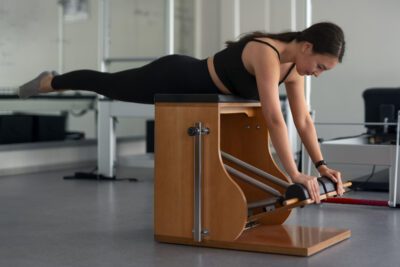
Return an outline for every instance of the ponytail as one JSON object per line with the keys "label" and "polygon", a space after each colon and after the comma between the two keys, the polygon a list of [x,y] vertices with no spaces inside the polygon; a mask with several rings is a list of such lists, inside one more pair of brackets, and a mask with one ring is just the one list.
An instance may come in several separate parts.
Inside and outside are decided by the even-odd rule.
{"label": "ponytail", "polygon": [[247,42],[256,38],[269,38],[280,41],[285,43],[289,43],[293,41],[300,42],[305,41],[313,44],[313,52],[315,53],[332,55],[338,58],[339,62],[341,62],[345,51],[345,45],[344,34],[341,28],[335,24],[328,22],[321,22],[313,25],[303,31],[293,32],[269,33],[258,31],[243,35],[238,41],[226,41],[227,48],[228,47],[236,43]]}

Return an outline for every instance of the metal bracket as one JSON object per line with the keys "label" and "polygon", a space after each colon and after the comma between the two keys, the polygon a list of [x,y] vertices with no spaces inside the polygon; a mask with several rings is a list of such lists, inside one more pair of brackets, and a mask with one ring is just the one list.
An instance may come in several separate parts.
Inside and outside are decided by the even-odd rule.
{"label": "metal bracket", "polygon": [[197,126],[188,128],[188,135],[191,136],[196,136],[205,135],[209,134],[209,128],[204,128],[201,126],[201,122],[198,123],[196,123],[196,125]]}

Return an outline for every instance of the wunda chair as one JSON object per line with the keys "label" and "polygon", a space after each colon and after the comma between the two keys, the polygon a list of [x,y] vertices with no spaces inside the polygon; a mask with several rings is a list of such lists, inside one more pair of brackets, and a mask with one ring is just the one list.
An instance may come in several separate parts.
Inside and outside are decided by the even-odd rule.
{"label": "wunda chair", "polygon": [[[220,248],[304,256],[311,255],[350,237],[350,230],[329,228],[287,225],[283,224],[294,208],[311,204],[307,190],[302,185],[290,183],[288,179],[275,164],[270,152],[268,137],[268,127],[263,118],[259,102],[240,99],[231,96],[213,95],[157,95],[155,114],[155,186],[154,197],[155,201],[154,226],[155,240],[162,242]],[[325,177],[319,178],[321,199],[336,195],[335,184]]]}

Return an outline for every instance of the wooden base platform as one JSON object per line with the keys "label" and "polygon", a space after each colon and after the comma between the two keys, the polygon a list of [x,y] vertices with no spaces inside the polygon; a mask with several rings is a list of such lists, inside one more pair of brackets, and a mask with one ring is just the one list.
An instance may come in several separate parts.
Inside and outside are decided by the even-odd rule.
{"label": "wooden base platform", "polygon": [[191,239],[155,235],[155,239],[160,242],[198,246],[238,250],[289,255],[298,256],[310,256],[319,252],[329,247],[347,239],[351,237],[351,231],[346,229],[341,229],[297,226],[293,225],[260,225],[256,227],[245,231],[240,237],[234,241],[225,242],[221,241],[213,241],[205,239],[201,242],[195,242]]}

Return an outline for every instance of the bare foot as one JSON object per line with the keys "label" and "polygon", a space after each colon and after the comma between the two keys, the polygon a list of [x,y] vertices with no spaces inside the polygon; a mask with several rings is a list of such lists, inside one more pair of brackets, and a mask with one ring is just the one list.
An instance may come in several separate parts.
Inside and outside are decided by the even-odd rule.
{"label": "bare foot", "polygon": [[22,98],[27,98],[41,93],[45,93],[53,91],[53,89],[51,86],[51,82],[53,78],[53,75],[49,72],[45,71],[38,75],[37,77],[30,81],[19,87],[18,93],[21,99]]}
{"label": "bare foot", "polygon": [[52,80],[54,77],[55,76],[51,73],[47,73],[47,75],[43,76],[41,80],[40,79],[40,83],[39,90],[38,88],[39,93],[46,93],[53,92],[54,90],[51,85]]}

